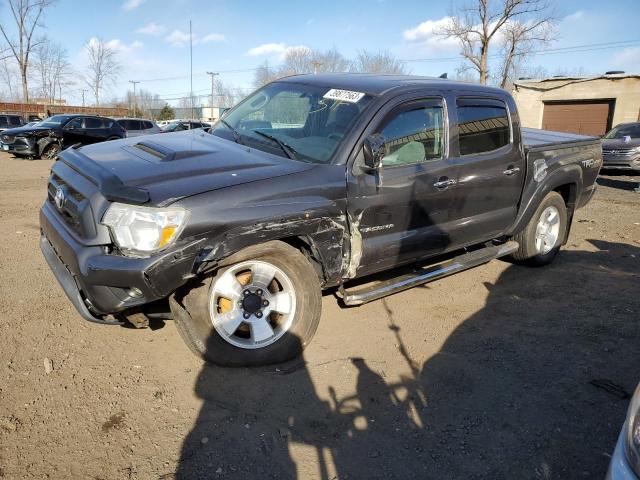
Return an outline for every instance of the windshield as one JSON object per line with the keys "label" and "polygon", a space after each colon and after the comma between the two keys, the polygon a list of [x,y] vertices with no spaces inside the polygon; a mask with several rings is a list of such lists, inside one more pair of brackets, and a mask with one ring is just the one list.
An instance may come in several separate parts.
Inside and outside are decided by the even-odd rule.
{"label": "windshield", "polygon": [[174,122],[176,123],[170,123],[166,125],[161,127],[161,129],[165,132],[172,132],[179,128],[182,124],[178,122]]}
{"label": "windshield", "polygon": [[40,127],[54,128],[60,126],[70,118],[69,116],[59,115],[54,115],[44,120],[37,125]]}
{"label": "windshield", "polygon": [[636,124],[619,125],[614,128],[605,135],[604,139],[620,139],[626,136],[633,138],[640,138],[640,123],[634,123]]}
{"label": "windshield", "polygon": [[328,163],[339,145],[372,98],[361,93],[293,83],[275,82],[256,92],[232,110],[225,114],[212,130],[212,134],[285,157],[316,163]]}

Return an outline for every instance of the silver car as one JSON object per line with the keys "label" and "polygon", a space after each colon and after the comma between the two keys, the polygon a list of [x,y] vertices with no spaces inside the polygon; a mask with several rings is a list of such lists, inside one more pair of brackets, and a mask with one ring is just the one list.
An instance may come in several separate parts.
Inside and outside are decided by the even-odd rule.
{"label": "silver car", "polygon": [[127,137],[133,137],[160,133],[163,131],[154,122],[145,119],[125,118],[115,118],[116,122],[125,130]]}
{"label": "silver car", "polygon": [[603,169],[610,169],[633,170],[640,171],[640,122],[626,123],[617,125],[604,136],[602,144],[603,156]]}
{"label": "silver car", "polygon": [[621,432],[610,463],[607,475],[607,480],[640,480],[640,384],[639,384],[631,401],[626,420]]}

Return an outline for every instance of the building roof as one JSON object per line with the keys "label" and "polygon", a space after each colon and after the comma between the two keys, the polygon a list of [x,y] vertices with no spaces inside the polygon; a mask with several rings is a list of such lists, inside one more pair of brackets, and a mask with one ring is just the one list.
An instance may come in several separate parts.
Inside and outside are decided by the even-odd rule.
{"label": "building roof", "polygon": [[575,83],[580,83],[603,79],[612,81],[630,78],[636,78],[640,79],[640,74],[628,74],[624,72],[619,73],[614,73],[592,76],[556,76],[538,79],[528,78],[522,78],[514,82],[515,87],[532,88],[537,88],[544,87],[540,84],[555,82],[563,82],[563,86],[569,85]]}
{"label": "building roof", "polygon": [[277,80],[283,82],[302,83],[330,88],[334,88],[361,92],[374,95],[381,95],[393,89],[404,87],[416,87],[420,86],[438,89],[451,89],[449,88],[476,90],[480,87],[484,90],[488,89],[503,92],[500,88],[481,86],[476,83],[469,83],[439,78],[419,76],[354,73],[324,73],[322,74],[309,74],[290,76]]}

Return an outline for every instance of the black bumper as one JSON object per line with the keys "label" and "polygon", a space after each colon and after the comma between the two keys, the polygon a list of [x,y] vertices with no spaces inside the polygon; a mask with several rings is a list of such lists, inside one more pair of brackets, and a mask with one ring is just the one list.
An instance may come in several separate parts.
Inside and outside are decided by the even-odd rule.
{"label": "black bumper", "polygon": [[192,241],[175,247],[156,256],[148,258],[132,258],[119,255],[106,253],[104,246],[97,245],[91,246],[84,245],[72,235],[49,202],[45,202],[40,212],[41,248],[50,267],[67,295],[82,317],[88,320],[103,323],[114,323],[100,319],[103,315],[117,313],[135,307],[141,307],[146,304],[166,297],[193,276],[194,264],[202,240]]}
{"label": "black bumper", "polygon": [[13,155],[34,156],[38,156],[38,150],[36,145],[30,145],[16,142],[12,144],[6,144],[4,143],[0,144],[0,151],[15,154]]}

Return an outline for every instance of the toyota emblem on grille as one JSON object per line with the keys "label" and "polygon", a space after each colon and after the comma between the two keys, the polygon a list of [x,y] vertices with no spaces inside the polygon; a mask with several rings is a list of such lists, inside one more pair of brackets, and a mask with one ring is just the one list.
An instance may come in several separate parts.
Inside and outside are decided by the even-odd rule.
{"label": "toyota emblem on grille", "polygon": [[63,188],[61,187],[57,187],[55,193],[54,199],[56,207],[60,210],[64,207],[65,199],[65,192]]}

